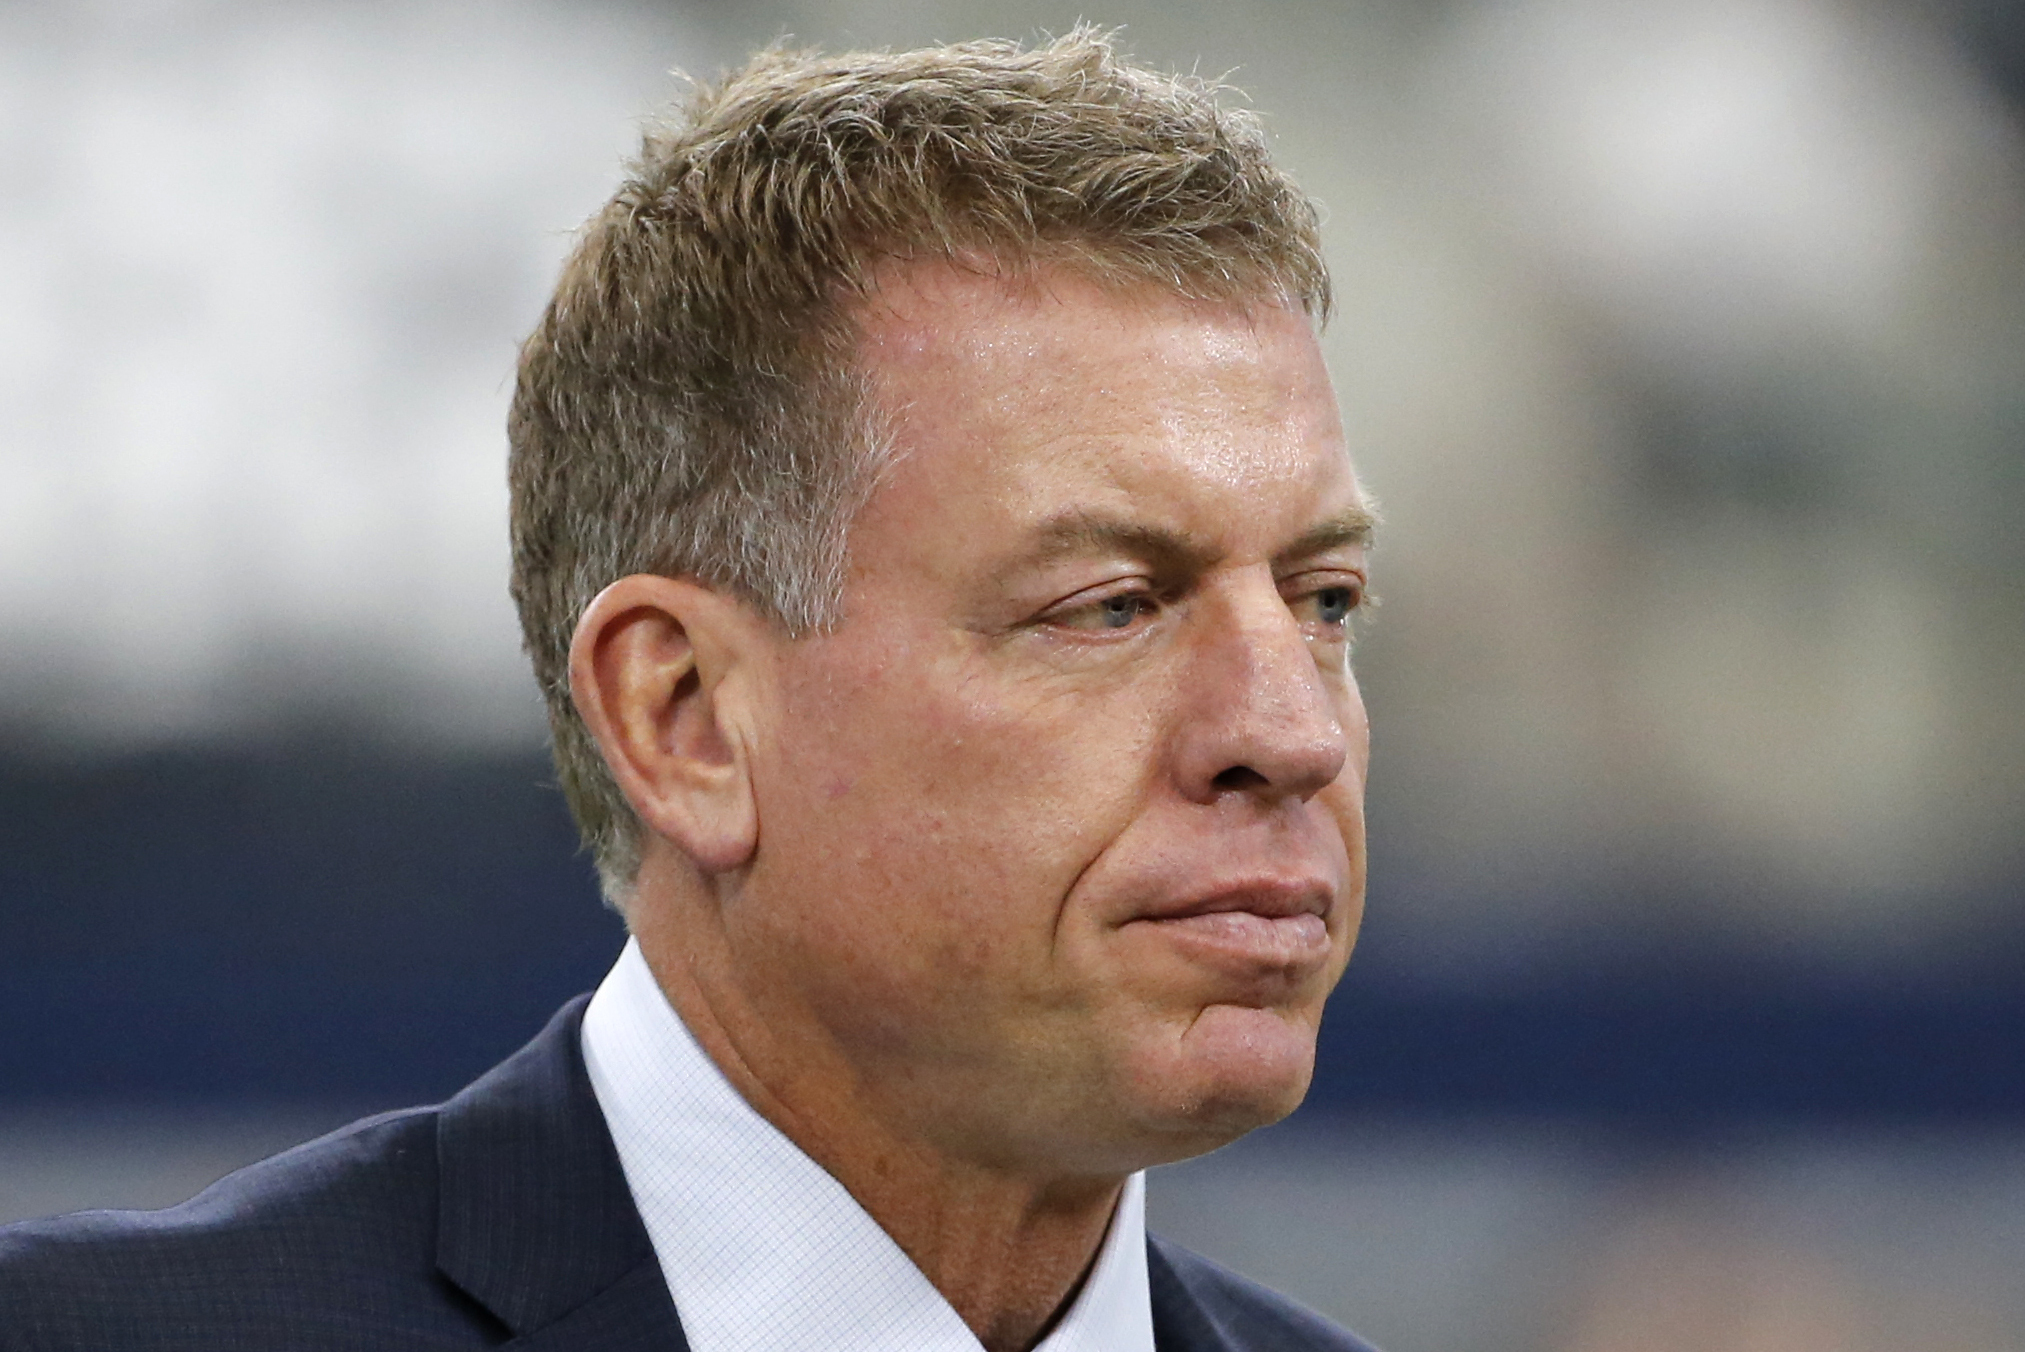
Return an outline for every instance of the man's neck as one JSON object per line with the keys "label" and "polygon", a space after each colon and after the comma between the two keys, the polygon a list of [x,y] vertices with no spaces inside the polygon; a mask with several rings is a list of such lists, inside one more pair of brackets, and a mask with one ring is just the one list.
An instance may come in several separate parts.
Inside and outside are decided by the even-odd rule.
{"label": "man's neck", "polygon": [[948,1302],[989,1352],[1024,1352],[1038,1343],[1075,1297],[1103,1241],[1121,1190],[1123,1178],[1039,1179],[962,1160],[893,1129],[867,1102],[859,1082],[800,1039],[783,1038],[721,973],[710,942],[636,917],[634,931],[656,982],[705,1052],[750,1105],[842,1184]]}

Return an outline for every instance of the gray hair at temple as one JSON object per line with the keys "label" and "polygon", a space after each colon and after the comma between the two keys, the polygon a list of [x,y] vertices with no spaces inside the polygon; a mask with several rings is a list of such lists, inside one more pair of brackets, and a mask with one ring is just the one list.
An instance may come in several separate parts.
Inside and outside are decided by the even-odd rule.
{"label": "gray hair at temple", "polygon": [[650,126],[624,184],[584,228],[539,325],[523,346],[509,424],[513,596],[550,720],[558,778],[612,905],[624,912],[640,864],[642,828],[571,701],[567,660],[577,619],[605,585],[634,572],[691,577],[734,594],[797,637],[839,623],[849,524],[876,479],[883,441],[856,364],[853,317],[881,265],[935,257],[1017,276],[1039,267],[1062,267],[1108,286],[1151,286],[1209,301],[1298,303],[1319,325],[1330,296],[1313,205],[1271,161],[1260,124],[1217,83],[1156,73],[1120,58],[1108,33],[1081,27],[1033,47],[989,40],[900,52],[828,55],[772,48],[716,82],[697,86],[679,111]]}

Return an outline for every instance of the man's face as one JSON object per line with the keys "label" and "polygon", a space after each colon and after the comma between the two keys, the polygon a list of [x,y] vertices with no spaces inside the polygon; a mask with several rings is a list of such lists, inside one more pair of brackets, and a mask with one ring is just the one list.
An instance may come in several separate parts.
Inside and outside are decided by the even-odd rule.
{"label": "man's face", "polygon": [[861,316],[865,366],[898,454],[854,525],[843,622],[832,632],[773,649],[753,763],[760,837],[744,891],[725,912],[733,950],[751,980],[845,1051],[865,1100],[899,1129],[993,1166],[1101,1173],[1194,1154],[1289,1112],[1306,1092],[1322,1003],[1344,967],[1361,914],[1367,723],[1349,662],[1347,616],[1365,590],[1364,514],[1316,341],[1298,310],[1195,304],[1156,292],[1120,294],[1056,272],[1017,292],[990,277],[922,265],[895,273]]}

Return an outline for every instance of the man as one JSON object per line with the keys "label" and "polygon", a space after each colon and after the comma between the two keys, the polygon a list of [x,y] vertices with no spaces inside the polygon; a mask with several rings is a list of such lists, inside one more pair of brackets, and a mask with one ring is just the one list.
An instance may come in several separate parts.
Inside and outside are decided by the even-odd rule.
{"label": "man", "polygon": [[1201,89],[1128,66],[1082,30],[1029,53],[998,43],[832,60],[773,52],[695,98],[686,119],[651,133],[634,175],[589,226],[523,359],[511,426],[515,595],[550,711],[562,784],[632,939],[610,977],[518,1055],[445,1105],[376,1118],[242,1172],[169,1212],[89,1215],[19,1228],[0,1240],[0,1348],[900,1348],[1134,1352],[1363,1346],[1322,1319],[1143,1232],[1143,1168],[1207,1151],[1292,1110],[1307,1089],[1321,1005],[1346,962],[1362,904],[1365,722],[1348,655],[1372,517],[1349,465],[1314,332],[1328,301],[1311,208],[1267,159],[1259,133]]}

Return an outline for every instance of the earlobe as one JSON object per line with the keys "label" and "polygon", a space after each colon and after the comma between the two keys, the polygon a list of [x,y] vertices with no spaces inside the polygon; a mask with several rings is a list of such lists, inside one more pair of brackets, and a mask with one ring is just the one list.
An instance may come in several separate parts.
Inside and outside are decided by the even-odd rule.
{"label": "earlobe", "polygon": [[573,639],[570,661],[571,694],[616,780],[647,828],[665,837],[709,874],[734,870],[749,861],[757,842],[757,819],[742,710],[743,685],[751,675],[754,622],[738,603],[690,580],[635,574],[609,585],[584,611]]}

